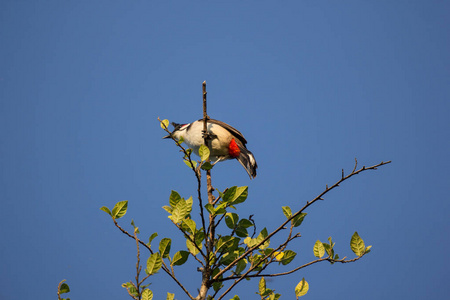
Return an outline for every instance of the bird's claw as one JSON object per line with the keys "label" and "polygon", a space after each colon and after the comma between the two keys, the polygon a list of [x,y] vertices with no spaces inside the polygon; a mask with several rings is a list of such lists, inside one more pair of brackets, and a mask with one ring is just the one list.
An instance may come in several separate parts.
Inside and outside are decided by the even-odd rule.
{"label": "bird's claw", "polygon": [[202,130],[202,138],[209,140],[212,140],[214,137],[215,136],[211,134],[211,133],[204,130]]}

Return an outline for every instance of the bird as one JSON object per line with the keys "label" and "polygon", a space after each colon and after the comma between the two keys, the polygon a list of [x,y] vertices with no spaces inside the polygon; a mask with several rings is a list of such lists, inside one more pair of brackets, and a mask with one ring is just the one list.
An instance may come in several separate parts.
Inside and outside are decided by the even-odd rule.
{"label": "bird", "polygon": [[[207,118],[207,131],[206,136],[209,140],[210,160],[215,164],[220,161],[232,159],[237,159],[244,168],[251,179],[256,177],[257,164],[254,155],[246,147],[247,142],[242,133],[230,125],[218,120]],[[199,156],[199,147],[204,144],[205,140],[204,123],[204,118],[191,123],[183,124],[172,122],[174,129],[171,133],[163,138],[170,138],[172,136],[178,140],[182,137],[185,144],[192,149],[195,154]]]}

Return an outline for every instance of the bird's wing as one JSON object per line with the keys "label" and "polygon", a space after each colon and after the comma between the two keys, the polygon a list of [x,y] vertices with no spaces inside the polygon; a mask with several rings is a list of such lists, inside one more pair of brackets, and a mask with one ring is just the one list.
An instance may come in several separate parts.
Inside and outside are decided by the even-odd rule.
{"label": "bird's wing", "polygon": [[[220,121],[213,119],[208,119],[208,122],[214,124],[221,126],[227,130],[239,139],[242,143],[245,146],[247,142],[242,133],[233,127],[221,121]],[[203,119],[198,120],[201,121],[203,121]]]}

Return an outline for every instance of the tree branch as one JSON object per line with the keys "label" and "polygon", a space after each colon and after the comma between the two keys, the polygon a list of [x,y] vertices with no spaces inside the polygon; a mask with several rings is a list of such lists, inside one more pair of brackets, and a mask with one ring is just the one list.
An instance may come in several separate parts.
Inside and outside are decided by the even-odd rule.
{"label": "tree branch", "polygon": [[231,263],[226,267],[216,274],[213,279],[214,280],[218,279],[224,273],[232,268],[240,260],[245,257],[267,241],[274,235],[285,227],[286,224],[288,223],[301,213],[307,208],[318,200],[323,200],[323,196],[338,186],[339,184],[355,175],[357,175],[363,171],[372,170],[376,170],[377,167],[385,165],[391,163],[391,161],[385,162],[380,163],[367,168],[364,166],[360,169],[356,171],[356,166],[357,162],[355,163],[355,167],[353,171],[347,176],[343,177],[330,187],[327,185],[325,190],[312,200],[310,201],[302,208],[294,214],[284,222],[276,229],[260,242],[249,249],[237,258]]}
{"label": "tree branch", "polygon": [[[209,212],[209,224],[208,229],[205,233],[205,245],[207,257],[205,259],[205,267],[202,272],[202,284],[198,295],[196,299],[201,300],[205,299],[207,292],[210,287],[210,279],[212,270],[210,264],[210,255],[213,251],[215,234],[214,216]],[[207,122],[209,118],[207,114],[207,100],[206,81],[204,81],[202,85],[203,97],[203,124],[204,144],[208,148],[210,137],[207,130]],[[209,168],[206,172],[207,185],[208,203],[212,205],[214,204],[213,188],[211,182],[211,171]],[[210,158],[208,156],[207,162],[210,162]]]}
{"label": "tree branch", "polygon": [[[163,271],[167,273],[180,287],[186,294],[189,298],[193,300],[195,299],[187,290],[177,279],[170,271],[166,264],[165,263],[163,259],[162,262],[162,267]],[[134,236],[130,234],[120,226],[114,218],[112,218],[115,225],[120,230],[126,235],[133,239],[135,239],[135,237]],[[141,245],[142,245],[147,248],[150,252],[152,254],[154,253],[150,246],[149,246],[139,239],[137,239]]]}
{"label": "tree branch", "polygon": [[349,263],[354,262],[362,258],[365,254],[362,255],[357,257],[349,260],[345,260],[345,258],[344,258],[340,260],[335,260],[329,257],[326,257],[315,260],[298,267],[292,270],[286,272],[271,274],[264,274],[250,275],[246,276],[249,278],[254,277],[275,277],[287,275],[295,272],[303,268],[307,267],[311,265],[319,262],[326,261],[338,263]]}

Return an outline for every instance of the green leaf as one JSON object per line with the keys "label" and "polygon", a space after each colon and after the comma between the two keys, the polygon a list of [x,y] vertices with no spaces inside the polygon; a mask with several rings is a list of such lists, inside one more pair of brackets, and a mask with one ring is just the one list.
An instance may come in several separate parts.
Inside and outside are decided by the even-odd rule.
{"label": "green leaf", "polygon": [[133,287],[133,284],[130,282],[126,282],[122,284],[122,287],[127,288]]}
{"label": "green leaf", "polygon": [[136,288],[133,283],[129,282],[127,282],[122,284],[122,287],[127,289],[131,295],[136,296],[138,295]]}
{"label": "green leaf", "polygon": [[154,233],[149,237],[149,241],[147,245],[150,246],[151,246],[151,243],[154,238],[158,236],[158,235],[156,232]]}
{"label": "green leaf", "polygon": [[[268,233],[266,228],[264,228],[260,233],[257,238],[252,239],[251,237],[248,237],[244,239],[244,243],[250,248],[258,244],[264,240],[268,235]],[[263,250],[264,249],[268,247],[270,243],[270,239],[259,246],[259,249]]]}
{"label": "green leaf", "polygon": [[174,300],[175,295],[172,293],[167,293],[167,297],[166,300]]}
{"label": "green leaf", "polygon": [[213,165],[209,162],[204,162],[201,167],[203,170],[211,170],[213,167]]}
{"label": "green leaf", "polygon": [[325,249],[324,246],[320,240],[317,240],[313,248],[314,255],[315,257],[322,258],[323,257],[325,253]]}
{"label": "green leaf", "polygon": [[247,219],[241,219],[238,224],[239,227],[248,228],[253,226],[253,223]]}
{"label": "green leaf", "polygon": [[184,142],[184,137],[182,136],[180,136],[179,140],[178,138],[178,143],[181,144]]}
{"label": "green leaf", "polygon": [[237,295],[234,296],[234,297],[229,300],[240,300],[239,296]]}
{"label": "green leaf", "polygon": [[166,258],[169,256],[171,245],[171,239],[169,238],[163,238],[160,242],[159,247],[159,251],[161,255],[162,258]]}
{"label": "green leaf", "polygon": [[[257,243],[257,244],[264,240],[268,235],[267,229],[265,228],[263,228],[263,229],[260,233],[256,239]],[[258,247],[262,250],[268,247],[270,243],[270,239],[269,239]]]}
{"label": "green leaf", "polygon": [[209,257],[210,265],[214,265],[216,261],[216,258],[218,257],[216,257],[214,252],[210,252]]}
{"label": "green leaf", "polygon": [[300,214],[293,218],[292,221],[294,227],[297,227],[301,225],[304,219],[307,214],[308,213],[300,213]]}
{"label": "green leaf", "polygon": [[223,203],[219,204],[214,210],[214,213],[215,215],[224,214],[226,213],[226,209],[225,209],[228,205],[228,203]]}
{"label": "green leaf", "polygon": [[225,222],[228,228],[233,229],[234,229],[239,219],[239,216],[235,213],[227,213],[225,217]]}
{"label": "green leaf", "polygon": [[144,291],[143,291],[141,296],[141,300],[152,300],[153,298],[153,293],[152,291],[148,289],[144,289]]}
{"label": "green leaf", "polygon": [[254,226],[252,222],[246,219],[241,219],[238,223],[235,231],[237,236],[242,237],[246,237],[248,236],[248,232],[246,228]]}
{"label": "green leaf", "polygon": [[177,192],[173,190],[172,190],[170,195],[169,200],[170,207],[174,208],[178,202],[182,199],[178,192]]}
{"label": "green leaf", "polygon": [[108,207],[104,206],[99,209],[105,212],[111,216],[112,216],[112,214]]}
{"label": "green leaf", "polygon": [[[274,299],[274,295],[272,290],[270,289],[266,289],[264,293],[263,292],[262,297],[265,299],[272,300]],[[268,297],[270,298],[265,298]]]}
{"label": "green leaf", "polygon": [[127,209],[128,201],[119,201],[114,207],[112,211],[112,217],[116,219],[118,219],[122,217],[126,214]]}
{"label": "green leaf", "polygon": [[192,235],[196,233],[196,222],[191,219],[185,219],[184,221],[183,219],[182,227]]}
{"label": "green leaf", "polygon": [[205,238],[205,235],[202,228],[201,231],[197,231],[195,235],[195,241],[197,245],[199,245],[200,250],[202,247],[202,242],[203,242]]}
{"label": "green leaf", "polygon": [[331,235],[328,239],[329,243],[332,249],[333,248],[334,248],[335,243],[332,242],[332,240]]}
{"label": "green leaf", "polygon": [[231,236],[224,236],[218,239],[216,246],[216,251],[222,251],[227,250],[228,252],[233,251],[237,248],[239,241],[239,239]]}
{"label": "green leaf", "polygon": [[244,239],[244,243],[250,248],[254,246],[255,244],[256,246],[256,239],[252,239],[251,237],[248,237]]}
{"label": "green leaf", "polygon": [[188,212],[189,214],[192,210],[193,200],[192,196],[190,197],[186,200],[186,203],[188,208]]}
{"label": "green leaf", "polygon": [[296,254],[294,251],[290,250],[286,250],[283,254],[283,256],[281,260],[282,265],[286,265],[290,263],[295,258]]}
{"label": "green leaf", "polygon": [[227,252],[227,253],[223,255],[220,261],[221,264],[228,265],[236,259],[238,253],[234,252]]}
{"label": "green leaf", "polygon": [[64,283],[62,283],[60,287],[60,294],[66,293],[70,292],[70,288],[69,288],[68,284]]}
{"label": "green leaf", "polygon": [[372,246],[370,245],[371,246],[367,246],[365,249],[365,254],[369,253]]}
{"label": "green leaf", "polygon": [[148,260],[147,261],[147,266],[146,270],[148,274],[154,274],[158,272],[162,265],[162,259],[160,253],[156,252],[156,253],[151,254]]}
{"label": "green leaf", "polygon": [[309,289],[309,285],[304,278],[298,283],[298,284],[295,289],[295,292],[297,299],[302,296],[303,296],[307,293]]}
{"label": "green leaf", "polygon": [[221,282],[215,282],[211,285],[213,286],[213,290],[216,292],[217,292],[225,285]]}
{"label": "green leaf", "polygon": [[172,213],[173,209],[172,207],[168,206],[163,206],[162,208],[167,211],[170,215]]}
{"label": "green leaf", "polygon": [[194,169],[197,167],[197,162],[195,161],[184,160],[185,163],[189,168]]}
{"label": "green leaf", "polygon": [[260,281],[259,282],[258,289],[259,287],[259,294],[262,295],[265,293],[266,289],[266,282],[264,278],[265,277],[261,277]]}
{"label": "green leaf", "polygon": [[[186,245],[191,254],[196,255],[200,252],[199,249],[202,249],[202,242],[205,236],[203,232],[200,231],[196,233],[195,240],[194,239],[195,244],[193,243],[188,239],[186,239]],[[191,239],[193,239],[193,237],[191,234]],[[197,246],[197,247],[195,246],[196,244]]]}
{"label": "green leaf", "polygon": [[167,119],[165,119],[161,121],[160,124],[162,129],[167,129],[169,125],[169,120]]}
{"label": "green leaf", "polygon": [[242,186],[244,187],[237,187],[236,192],[235,196],[234,194],[234,199],[231,204],[234,205],[238,205],[236,204],[242,203],[247,199],[248,193],[248,187],[246,186]]}
{"label": "green leaf", "polygon": [[248,236],[248,232],[246,228],[240,227],[238,226],[235,231],[236,235],[240,237],[244,238]]}
{"label": "green leaf", "polygon": [[352,237],[350,243],[351,250],[358,256],[362,256],[365,252],[365,248],[364,241],[360,237],[357,232],[355,232]]}
{"label": "green leaf", "polygon": [[201,161],[205,161],[208,160],[208,159],[210,155],[210,151],[207,146],[206,147],[203,143],[199,148],[199,154]]}
{"label": "green leaf", "polygon": [[248,195],[248,187],[246,186],[240,187],[234,186],[228,189],[227,189],[222,198],[224,202],[228,202],[232,205],[235,205],[241,203],[245,201]]}
{"label": "green leaf", "polygon": [[236,265],[235,274],[237,274],[237,275],[241,273],[246,268],[247,264],[246,260],[244,259],[242,259],[238,261]]}
{"label": "green leaf", "polygon": [[289,219],[292,215],[291,208],[288,206],[282,206],[283,213],[286,217],[287,218]]}
{"label": "green leaf", "polygon": [[251,255],[248,257],[250,262],[253,267],[257,267],[253,270],[259,271],[262,268],[263,264],[268,260],[263,260],[263,255],[255,254],[253,255]]}
{"label": "green leaf", "polygon": [[[212,271],[211,278],[213,278],[220,272],[220,268],[214,268]],[[224,278],[223,277],[223,275],[221,275],[217,278],[220,279]]]}
{"label": "green leaf", "polygon": [[176,252],[172,260],[172,265],[183,265],[187,260],[189,256],[189,252],[184,250]]}
{"label": "green leaf", "polygon": [[213,205],[209,203],[204,206],[207,211],[212,215],[213,215],[215,214],[215,210]]}
{"label": "green leaf", "polygon": [[172,215],[168,217],[175,223],[177,224],[181,222],[189,213],[189,208],[185,200],[180,200],[173,209],[172,214]]}
{"label": "green leaf", "polygon": [[135,225],[134,221],[132,218],[131,225],[133,226],[134,230],[135,233],[138,234],[140,233],[139,228],[136,226]]}
{"label": "green leaf", "polygon": [[269,256],[269,257],[273,255],[274,249],[270,248],[267,248],[262,251],[260,251],[260,253],[265,255]]}
{"label": "green leaf", "polygon": [[334,255],[334,251],[329,244],[323,243],[322,244],[327,254],[332,258]]}

